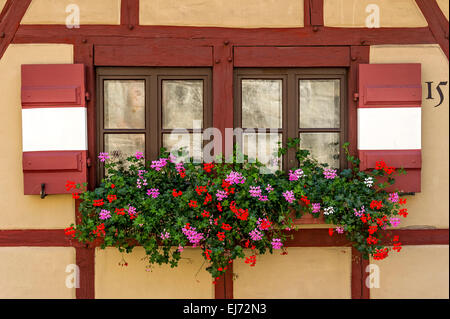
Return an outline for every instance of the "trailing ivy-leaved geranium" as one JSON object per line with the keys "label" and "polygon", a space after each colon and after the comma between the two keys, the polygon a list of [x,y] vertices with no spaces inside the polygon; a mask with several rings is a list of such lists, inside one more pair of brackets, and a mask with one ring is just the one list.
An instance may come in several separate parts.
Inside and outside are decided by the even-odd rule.
{"label": "trailing ivy-leaved geranium", "polygon": [[[384,189],[394,183],[394,175],[404,171],[387,166],[381,158],[372,172],[359,171],[359,160],[349,155],[348,144],[344,144],[347,158],[352,168],[344,169],[339,172],[313,160],[308,151],[297,149],[297,156],[300,166],[287,172],[279,171],[272,174],[260,174],[262,164],[257,162],[251,163],[245,155],[243,163],[237,163],[235,154],[232,163],[195,163],[191,160],[183,161],[163,150],[159,159],[145,165],[142,152],[138,152],[124,161],[111,159],[108,153],[100,153],[99,158],[105,165],[106,176],[98,187],[91,191],[83,191],[87,185],[78,185],[68,180],[66,190],[73,190],[73,197],[81,200],[79,207],[81,218],[78,223],[66,229],[66,234],[83,243],[95,243],[102,248],[113,246],[124,252],[131,252],[135,246],[143,246],[151,264],[169,264],[176,267],[186,246],[199,247],[215,282],[236,258],[244,258],[248,266],[255,266],[258,255],[280,251],[285,254],[285,241],[296,232],[293,220],[308,212],[315,217],[323,216],[326,223],[337,226],[329,229],[329,235],[344,234],[367,259],[370,255],[377,260],[385,258],[392,249],[400,252],[401,246],[398,236],[387,240],[385,228],[399,226],[401,216],[406,217],[405,199],[400,198],[398,192],[389,192]],[[291,140],[288,146],[295,147],[299,140]],[[279,149],[279,156],[286,154],[286,149]]]}

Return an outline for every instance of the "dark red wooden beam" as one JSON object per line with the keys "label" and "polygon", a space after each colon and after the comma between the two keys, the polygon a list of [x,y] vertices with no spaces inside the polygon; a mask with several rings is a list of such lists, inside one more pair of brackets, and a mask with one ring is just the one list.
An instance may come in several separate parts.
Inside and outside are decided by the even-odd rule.
{"label": "dark red wooden beam", "polygon": [[131,46],[95,46],[94,63],[97,66],[160,66],[169,67],[176,66],[191,67],[212,66],[213,62],[213,50],[211,46],[178,45],[174,44],[167,46],[159,45]]}
{"label": "dark red wooden beam", "polygon": [[[399,241],[404,245],[449,245],[449,229],[399,229],[397,230],[392,230],[387,232],[389,238],[393,238],[393,236],[399,236]],[[384,243],[389,245],[389,240]]]}
{"label": "dark red wooden beam", "polygon": [[95,248],[78,247],[76,250],[76,264],[79,268],[80,283],[80,287],[76,289],[76,299],[95,299]]}
{"label": "dark red wooden beam", "polygon": [[231,263],[228,267],[228,269],[225,274],[220,277],[215,285],[215,299],[233,299],[233,266]]}
{"label": "dark red wooden beam", "polygon": [[131,31],[135,26],[139,25],[139,0],[122,0],[121,3],[121,25],[127,26]]}
{"label": "dark red wooden beam", "polygon": [[368,64],[370,59],[370,46],[351,46],[350,53],[350,58],[351,62],[348,75],[347,107],[347,121],[348,133],[347,140],[350,144],[349,150],[351,155],[356,157],[358,155],[357,148],[357,101],[353,97],[355,93],[359,92],[359,64]]}
{"label": "dark red wooden beam", "polygon": [[5,5],[0,15],[0,59],[1,59],[7,48],[12,41],[19,27],[21,21],[31,2],[31,0],[8,0]]}
{"label": "dark red wooden beam", "polygon": [[351,281],[351,299],[370,299],[370,290],[366,284],[366,279],[368,275],[366,268],[369,264],[369,260],[363,259],[361,253],[352,246],[352,252],[351,256],[352,258]]}
{"label": "dark red wooden beam", "polygon": [[212,86],[213,90],[213,127],[221,131],[222,139],[222,154],[231,154],[232,150],[225,151],[225,142],[226,138],[225,129],[234,127],[233,116],[233,94],[234,96],[233,87],[233,64],[234,60],[233,51],[233,46],[228,39],[218,44],[213,47],[214,54],[213,63],[213,82]]}
{"label": "dark red wooden beam", "polygon": [[325,66],[330,67],[346,67],[350,66],[350,51],[348,47],[267,47],[234,47],[234,54],[235,60],[234,65],[237,67],[321,67]]}
{"label": "dark red wooden beam", "polygon": [[285,244],[286,247],[333,247],[346,246],[350,247],[351,243],[347,240],[345,236],[335,233],[330,237],[328,229],[302,229],[295,231],[286,231],[285,234],[293,237],[288,239]]}
{"label": "dark red wooden beam", "polygon": [[436,1],[437,0],[416,0],[416,2],[423,14],[428,23],[430,29],[437,42],[441,47],[448,59],[449,57],[449,23]]}
{"label": "dark red wooden beam", "polygon": [[323,45],[329,46],[344,45],[415,44],[434,44],[436,40],[428,27],[420,28],[340,28],[322,27],[316,32],[310,28],[275,28],[253,29],[202,27],[158,26],[137,26],[131,31],[127,26],[95,25],[84,25],[78,29],[69,29],[62,25],[21,25],[18,30],[14,39],[13,43],[73,43],[78,40],[90,38],[91,43],[108,45],[115,44],[143,44],[143,39],[176,39],[180,41],[190,40],[192,44],[197,42],[207,45],[216,45],[228,39],[233,45],[252,46],[258,45],[265,46],[292,46]]}
{"label": "dark red wooden beam", "polygon": [[70,240],[72,239],[65,234],[64,230],[0,230],[0,247],[16,247],[20,246],[39,247],[51,246],[54,247],[70,247],[76,245],[82,245]]}
{"label": "dark red wooden beam", "polygon": [[306,27],[311,26],[317,31],[317,27],[325,25],[324,24],[324,6],[323,0],[304,0],[304,24]]}

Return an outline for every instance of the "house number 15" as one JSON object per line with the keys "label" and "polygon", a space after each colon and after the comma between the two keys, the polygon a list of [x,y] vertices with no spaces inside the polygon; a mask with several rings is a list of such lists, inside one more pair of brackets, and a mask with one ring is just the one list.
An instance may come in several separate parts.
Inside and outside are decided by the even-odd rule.
{"label": "house number 15", "polygon": [[[441,86],[446,86],[448,82],[446,81],[441,81],[436,87],[436,89],[439,95],[440,99],[439,103],[436,105],[434,106],[436,107],[440,106],[443,103],[444,99],[444,95],[441,89]],[[432,87],[433,81],[429,82],[425,82],[427,83],[428,92],[428,95],[426,99],[434,99],[433,96]]]}

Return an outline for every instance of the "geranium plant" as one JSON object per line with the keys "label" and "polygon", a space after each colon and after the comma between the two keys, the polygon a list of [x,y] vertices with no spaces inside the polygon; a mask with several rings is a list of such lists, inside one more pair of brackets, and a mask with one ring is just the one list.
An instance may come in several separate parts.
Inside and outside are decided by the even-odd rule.
{"label": "geranium plant", "polygon": [[[251,163],[245,155],[243,163],[236,163],[236,152],[231,163],[195,163],[190,159],[184,162],[163,150],[159,159],[145,164],[142,153],[138,152],[124,161],[115,161],[106,153],[101,153],[98,158],[105,163],[106,176],[98,187],[91,191],[83,191],[87,185],[76,185],[68,180],[66,188],[73,191],[73,197],[82,199],[79,208],[81,216],[79,223],[66,229],[66,234],[83,243],[95,242],[102,248],[113,246],[124,252],[131,252],[136,245],[144,247],[150,263],[177,265],[186,246],[200,247],[208,265],[207,269],[216,281],[236,258],[245,258],[245,263],[255,267],[257,255],[280,250],[285,254],[284,244],[294,228],[293,217],[299,218],[303,213],[310,213],[315,217],[324,216],[325,222],[338,227],[329,229],[329,234],[344,233],[365,258],[372,256],[376,259],[386,258],[391,248],[400,252],[401,244],[398,238],[393,238],[393,248],[384,246],[382,230],[390,226],[395,227],[400,223],[400,216],[407,217],[407,210],[401,206],[407,202],[397,192],[389,193],[384,188],[395,183],[394,174],[404,172],[388,166],[380,159],[375,170],[368,172],[359,171],[359,160],[349,155],[347,143],[344,147],[351,167],[338,172],[312,159],[308,151],[297,149],[297,156],[300,166],[287,172],[277,171],[272,174],[259,174],[262,164],[258,162]],[[296,147],[299,140],[289,140],[288,147]],[[286,149],[279,149],[278,156],[285,154]],[[385,182],[378,182],[381,177]]]}

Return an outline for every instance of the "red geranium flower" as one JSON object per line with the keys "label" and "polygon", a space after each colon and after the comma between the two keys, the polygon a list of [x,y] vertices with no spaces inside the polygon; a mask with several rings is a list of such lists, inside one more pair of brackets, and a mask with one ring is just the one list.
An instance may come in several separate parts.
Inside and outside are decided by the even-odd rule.
{"label": "red geranium flower", "polygon": [[110,203],[111,203],[115,200],[117,200],[117,196],[115,195],[109,195],[108,194],[107,199],[109,202]]}
{"label": "red geranium flower", "polygon": [[399,212],[399,215],[404,216],[402,217],[406,218],[408,214],[407,211],[407,210],[405,207],[403,210],[402,208]]}
{"label": "red geranium flower", "polygon": [[368,231],[370,235],[374,234],[378,229],[378,226],[376,225],[372,225],[374,226],[369,226],[369,227]]}
{"label": "red geranium flower", "polygon": [[205,210],[201,213],[203,217],[210,217],[210,212],[209,212]]}
{"label": "red geranium flower", "polygon": [[207,194],[204,201],[203,205],[206,205],[207,203],[212,201],[212,197],[208,192]]}
{"label": "red geranium flower", "polygon": [[123,208],[120,209],[116,208],[115,211],[117,215],[125,215],[125,209]]}
{"label": "red geranium flower", "polygon": [[252,255],[252,256],[246,258],[245,263],[249,264],[251,267],[255,266],[256,260],[256,255]]}
{"label": "red geranium flower", "polygon": [[104,204],[104,203],[103,199],[98,199],[100,200],[94,200],[93,206],[103,206]]}
{"label": "red geranium flower", "polygon": [[228,231],[232,229],[232,227],[228,224],[222,223],[222,229],[227,230]]}
{"label": "red geranium flower", "polygon": [[381,250],[380,249],[376,249],[376,253],[373,256],[374,260],[380,260],[385,259],[388,255],[388,250],[389,249],[385,248]]}
{"label": "red geranium flower", "polygon": [[76,231],[72,228],[74,227],[69,227],[65,229],[65,235],[72,235],[70,236],[75,237],[75,233]]}
{"label": "red geranium flower", "polygon": [[197,202],[195,200],[191,200],[188,205],[193,208],[197,207]]}
{"label": "red geranium flower", "polygon": [[377,244],[378,242],[378,238],[376,238],[370,235],[366,240],[369,245],[372,244]]}
{"label": "red geranium flower", "polygon": [[376,170],[378,170],[382,169],[386,167],[386,165],[384,161],[377,161],[375,167]]}
{"label": "red geranium flower", "polygon": [[218,231],[217,236],[219,240],[219,241],[223,241],[225,238],[225,233],[223,232],[219,232]]}
{"label": "red geranium flower", "polygon": [[66,185],[65,186],[67,191],[68,191],[73,188],[74,189],[76,189],[76,185],[75,182],[71,181],[67,181]]}
{"label": "red geranium flower", "polygon": [[72,196],[73,199],[79,199],[80,197],[78,193],[73,193]]}
{"label": "red geranium flower", "polygon": [[371,205],[370,203],[370,208],[372,209],[376,208],[378,210],[382,208],[380,207],[383,207],[382,201],[378,201],[372,200]]}
{"label": "red geranium flower", "polygon": [[178,193],[176,189],[173,189],[172,195],[174,196],[172,197],[177,197],[182,195],[182,191],[178,191]]}
{"label": "red geranium flower", "polygon": [[205,172],[210,173],[214,167],[214,164],[212,163],[204,163],[203,166],[203,170],[204,168]]}

